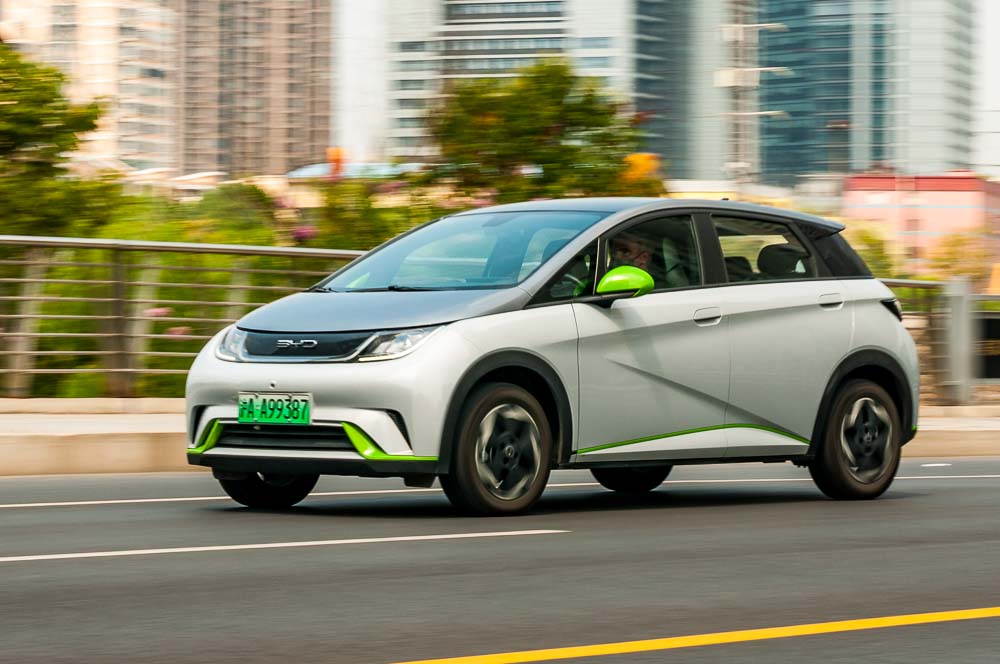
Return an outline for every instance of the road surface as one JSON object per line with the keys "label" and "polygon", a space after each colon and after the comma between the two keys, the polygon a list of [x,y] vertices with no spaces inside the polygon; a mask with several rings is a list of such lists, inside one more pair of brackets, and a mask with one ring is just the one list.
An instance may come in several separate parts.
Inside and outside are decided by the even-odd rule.
{"label": "road surface", "polygon": [[[237,507],[205,473],[0,478],[0,662],[37,663],[351,662],[364,664],[494,654],[494,661],[526,661],[514,652],[584,646],[558,661],[635,664],[641,662],[995,662],[1000,652],[1000,616],[957,621],[959,610],[1000,608],[1000,458],[905,459],[896,485],[878,502],[837,503],[821,497],[804,471],[787,464],[679,467],[660,490],[642,497],[617,496],[596,486],[587,472],[558,472],[534,513],[518,518],[457,518],[439,490],[405,490],[400,481],[322,478],[316,494],[288,512],[260,512]],[[924,624],[861,629],[861,619],[948,611]],[[595,657],[595,645],[733,632],[696,648],[677,640],[610,647],[614,654]],[[817,624],[807,635],[751,641],[744,630]],[[836,633],[833,621],[851,621]]]}

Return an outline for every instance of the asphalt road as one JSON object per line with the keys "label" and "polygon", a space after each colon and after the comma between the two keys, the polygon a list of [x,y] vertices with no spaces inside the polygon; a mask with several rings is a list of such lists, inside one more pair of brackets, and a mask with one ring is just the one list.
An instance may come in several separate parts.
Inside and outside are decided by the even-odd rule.
{"label": "asphalt road", "polygon": [[[1000,606],[1000,458],[905,460],[898,482],[880,501],[839,504],[821,497],[804,472],[789,465],[679,467],[665,487],[645,497],[623,497],[601,490],[584,471],[554,473],[551,486],[534,513],[519,518],[485,519],[456,517],[439,491],[403,491],[400,481],[326,477],[309,500],[285,513],[247,511],[222,498],[214,480],[203,474],[0,478],[0,662],[37,663],[335,662],[378,663],[588,645],[886,616]],[[996,662],[1000,656],[1000,617],[696,647],[563,660],[606,664],[612,662]]]}

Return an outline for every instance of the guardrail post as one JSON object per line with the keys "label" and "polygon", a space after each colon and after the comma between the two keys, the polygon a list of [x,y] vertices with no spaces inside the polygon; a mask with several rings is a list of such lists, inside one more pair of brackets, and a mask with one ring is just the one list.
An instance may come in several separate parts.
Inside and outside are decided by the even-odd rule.
{"label": "guardrail post", "polygon": [[971,294],[968,280],[962,277],[951,280],[946,284],[943,297],[946,307],[947,324],[944,329],[945,345],[945,379],[942,384],[945,401],[953,405],[968,404],[972,398],[972,387],[974,375],[974,362],[975,336]]}
{"label": "guardrail post", "polygon": [[107,356],[109,372],[108,387],[113,397],[128,397],[133,395],[133,377],[131,357],[127,352],[129,345],[128,340],[127,287],[127,267],[124,261],[124,252],[115,249],[110,252],[112,265],[111,272],[111,336],[109,340],[109,346],[113,353]]}
{"label": "guardrail post", "polygon": [[158,289],[157,284],[160,280],[162,271],[159,257],[148,258],[148,264],[140,271],[138,281],[142,284],[137,287],[131,309],[131,316],[125,327],[126,331],[125,346],[128,352],[126,366],[134,369],[130,376],[140,372],[146,368],[146,358],[145,353],[148,347],[148,337],[153,327],[153,320],[144,312],[152,306],[148,303],[155,299]]}
{"label": "guardrail post", "polygon": [[23,274],[24,281],[19,291],[20,301],[15,310],[18,316],[12,319],[11,330],[24,336],[12,336],[9,348],[13,353],[9,358],[6,390],[9,396],[21,398],[31,396],[31,392],[37,337],[33,336],[37,331],[42,302],[39,298],[43,295],[45,287],[44,278],[48,268],[45,250],[40,248],[29,248],[24,253],[25,268]]}

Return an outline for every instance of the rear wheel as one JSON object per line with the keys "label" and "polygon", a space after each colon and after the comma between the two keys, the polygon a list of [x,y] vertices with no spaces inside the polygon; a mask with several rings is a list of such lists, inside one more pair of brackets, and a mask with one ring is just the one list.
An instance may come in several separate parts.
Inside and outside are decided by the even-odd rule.
{"label": "rear wheel", "polygon": [[473,392],[463,410],[458,437],[455,443],[450,473],[441,477],[441,484],[449,500],[462,511],[485,515],[508,515],[526,511],[535,503],[543,491],[549,475],[552,444],[551,430],[542,407],[530,393],[518,386],[506,383],[492,383],[481,386]]}
{"label": "rear wheel", "polygon": [[590,470],[594,477],[601,485],[610,490],[623,493],[643,493],[651,491],[658,487],[666,478],[672,470],[672,466],[647,466],[608,468],[594,468]]}
{"label": "rear wheel", "polygon": [[892,483],[898,468],[900,457],[900,418],[893,400],[883,388],[869,380],[853,380],[842,387],[834,401],[827,421],[821,448],[809,467],[811,475],[821,491],[831,498],[842,500],[873,499],[885,492]]}
{"label": "rear wheel", "polygon": [[237,502],[252,508],[276,509],[290,507],[307,497],[318,481],[318,475],[277,475],[252,473],[245,478],[239,479],[219,479],[220,484],[226,493]]}

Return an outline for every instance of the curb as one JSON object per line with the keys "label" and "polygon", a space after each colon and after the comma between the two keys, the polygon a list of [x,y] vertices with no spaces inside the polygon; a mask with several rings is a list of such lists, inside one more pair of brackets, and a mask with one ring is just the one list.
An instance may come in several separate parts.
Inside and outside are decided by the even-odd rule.
{"label": "curb", "polygon": [[181,398],[30,398],[22,399],[0,398],[0,414],[168,414],[183,413],[185,408],[185,400]]}
{"label": "curb", "polygon": [[[187,440],[183,432],[146,432],[142,433],[33,434],[0,434],[0,476],[114,473],[175,472],[207,472],[205,468],[188,465],[186,459]],[[1000,456],[1000,430],[964,431],[932,430],[922,432],[902,449],[904,458],[932,458]]]}

